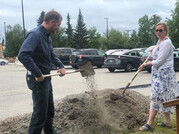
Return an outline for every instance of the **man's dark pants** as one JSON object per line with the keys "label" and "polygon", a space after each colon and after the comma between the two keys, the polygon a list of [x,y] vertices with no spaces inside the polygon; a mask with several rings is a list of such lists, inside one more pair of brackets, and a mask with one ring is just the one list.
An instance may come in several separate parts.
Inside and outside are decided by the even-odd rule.
{"label": "man's dark pants", "polygon": [[28,134],[41,134],[42,129],[44,129],[45,134],[53,134],[53,125],[54,109],[53,94],[51,82],[51,77],[48,77],[43,80],[45,81],[40,82],[40,83],[36,81],[34,76],[32,75],[28,75],[28,73],[26,78],[28,87],[32,90],[33,109],[33,111],[30,124],[29,127]]}

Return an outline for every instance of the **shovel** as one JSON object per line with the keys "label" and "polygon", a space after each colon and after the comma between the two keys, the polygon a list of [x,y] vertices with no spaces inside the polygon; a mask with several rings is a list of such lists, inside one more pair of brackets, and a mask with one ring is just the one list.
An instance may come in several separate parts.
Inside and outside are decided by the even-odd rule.
{"label": "shovel", "polygon": [[[94,76],[93,75],[95,74],[94,70],[90,61],[86,61],[88,62],[80,63],[79,62],[78,67],[79,69],[74,71],[66,72],[66,74],[70,74],[78,72],[80,72],[82,77]],[[49,74],[43,76],[46,77],[57,76],[61,74],[59,73],[55,73],[53,74]]]}
{"label": "shovel", "polygon": [[[123,96],[126,90],[130,85],[135,78],[138,74],[140,72],[139,68],[138,71],[137,71],[129,82],[124,89],[123,94],[122,92]],[[150,53],[150,54],[143,63],[143,64],[147,62],[150,57],[151,57],[152,53]]]}

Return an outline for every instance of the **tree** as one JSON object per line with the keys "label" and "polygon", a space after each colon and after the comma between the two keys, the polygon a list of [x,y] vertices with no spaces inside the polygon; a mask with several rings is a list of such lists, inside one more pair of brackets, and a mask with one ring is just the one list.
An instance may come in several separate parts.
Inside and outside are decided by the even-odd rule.
{"label": "tree", "polygon": [[159,21],[160,23],[161,17],[156,15],[151,16],[151,18],[148,17],[148,15],[144,15],[143,17],[139,19],[139,25],[138,40],[137,47],[148,47],[152,45],[156,44],[157,40],[157,38],[154,31],[155,31],[155,26]]}
{"label": "tree", "polygon": [[84,20],[80,9],[79,8],[79,13],[77,21],[77,25],[75,29],[74,36],[74,41],[75,45],[73,45],[73,47],[78,49],[82,48],[86,48],[90,47],[88,45],[88,35],[86,25],[84,22]]}
{"label": "tree", "polygon": [[153,44],[150,45],[155,45],[157,42],[157,37],[155,33],[155,25],[159,22],[161,21],[161,17],[156,15],[154,15],[149,19],[150,27],[151,40]]}
{"label": "tree", "polygon": [[138,36],[136,31],[134,29],[131,34],[131,36],[129,40],[129,46],[132,48],[137,48],[138,46]]}
{"label": "tree", "polygon": [[45,11],[42,11],[40,15],[39,19],[37,19],[37,26],[41,24],[42,24],[45,14]]}
{"label": "tree", "polygon": [[102,48],[101,35],[102,34],[98,33],[95,27],[93,27],[89,29],[88,30],[89,39],[88,44],[91,48],[95,48],[100,49]]}
{"label": "tree", "polygon": [[73,35],[74,37],[72,25],[70,23],[70,17],[68,12],[67,17],[67,21],[66,25],[67,23],[67,27],[65,31],[65,32],[67,36],[67,46],[72,47],[74,43],[73,40]]}
{"label": "tree", "polygon": [[23,35],[23,31],[22,27],[18,24],[14,25],[13,27],[9,26],[11,25],[7,26],[6,40],[7,38],[6,45],[5,56],[9,57],[13,57],[17,56],[22,43],[23,43],[24,39]]}
{"label": "tree", "polygon": [[140,17],[138,24],[139,22],[139,30],[138,34],[139,40],[137,48],[138,47],[147,47],[151,45],[152,44],[151,37],[150,23],[149,20],[148,15],[144,15],[141,19]]}
{"label": "tree", "polygon": [[171,39],[174,45],[174,46],[178,48],[179,46],[179,37],[178,39],[179,35],[179,2],[176,2],[174,12],[173,10],[171,16],[172,18],[167,20],[167,22],[169,29],[169,36]]}
{"label": "tree", "polygon": [[117,49],[118,48],[119,49],[124,48],[128,48],[128,36],[124,34],[123,34],[118,30],[113,28],[109,30],[109,38],[108,45],[109,43],[108,49]]}
{"label": "tree", "polygon": [[60,27],[56,32],[54,32],[56,33],[51,35],[52,39],[53,48],[54,47],[67,47],[67,43],[65,33],[65,28]]}

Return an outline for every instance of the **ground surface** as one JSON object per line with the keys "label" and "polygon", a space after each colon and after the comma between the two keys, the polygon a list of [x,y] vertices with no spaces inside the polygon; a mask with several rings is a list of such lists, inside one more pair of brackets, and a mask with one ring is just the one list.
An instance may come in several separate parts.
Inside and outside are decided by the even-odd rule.
{"label": "ground surface", "polygon": [[[11,64],[4,66],[0,66],[0,120],[3,120],[9,117],[13,117],[19,115],[27,113],[32,112],[32,103],[31,90],[28,89],[25,78],[26,74],[26,69],[22,66],[20,65]],[[82,78],[81,75],[78,71],[78,73],[69,74],[64,76],[65,77],[60,77],[56,76],[52,77],[53,92],[54,96],[54,100],[57,101],[61,100],[68,95],[83,93],[87,91],[90,91],[87,86],[86,84],[86,80],[83,76]],[[135,72],[136,71],[130,72],[124,72],[124,70],[120,70],[113,73],[111,73],[105,68],[101,68],[99,69],[95,69],[96,74],[95,74],[94,78],[97,86],[97,90],[102,90],[110,88],[112,89],[116,89],[121,88],[126,86],[126,85],[133,76]],[[132,86],[147,84],[151,85],[150,84],[151,75],[145,71],[143,71],[137,76],[130,86],[129,89],[130,90]],[[134,90],[138,91],[147,96],[151,95],[150,94],[150,87],[143,87],[141,88],[139,87],[135,89]],[[67,71],[73,71],[75,70],[69,67]],[[56,73],[56,70],[54,70],[50,73]],[[178,75],[179,77],[179,72]]]}
{"label": "ground surface", "polygon": [[[133,91],[127,91],[124,97],[121,90],[105,89],[107,90],[87,92],[75,95],[70,95],[66,97],[61,101],[56,103],[55,106],[56,111],[55,112],[54,125],[56,130],[58,134],[62,133],[63,134],[90,134],[99,132],[99,134],[103,134],[110,129],[112,129],[121,134],[123,130],[130,129],[145,123],[148,115],[148,107],[149,101],[148,103],[149,98],[137,92]],[[0,134],[23,134],[27,133],[28,125],[30,121],[30,113],[24,115],[6,119],[6,120],[0,122]]]}
{"label": "ground surface", "polygon": [[[129,129],[143,125],[148,117],[150,87],[142,89],[126,90],[125,96],[122,95],[122,91],[117,88],[120,87],[125,87],[128,82],[134,74],[135,72],[128,73],[120,71],[114,73],[110,73],[105,69],[96,69],[96,73],[94,78],[82,78],[78,73],[66,76],[61,78],[57,77],[53,78],[54,91],[55,105],[55,112],[54,125],[56,130],[58,134],[110,134],[105,132],[112,130],[116,132],[116,134],[121,134],[124,129]],[[32,106],[31,97],[31,92],[27,89],[24,77],[25,77],[26,70],[20,66],[11,65],[7,66],[0,67],[1,72],[0,73],[0,107],[1,119],[4,117],[5,120],[0,120],[0,134],[26,134],[30,120]],[[132,86],[141,84],[150,83],[150,74],[142,71],[131,85]],[[16,117],[17,113],[21,113],[22,114]],[[142,94],[138,93],[141,92]]]}

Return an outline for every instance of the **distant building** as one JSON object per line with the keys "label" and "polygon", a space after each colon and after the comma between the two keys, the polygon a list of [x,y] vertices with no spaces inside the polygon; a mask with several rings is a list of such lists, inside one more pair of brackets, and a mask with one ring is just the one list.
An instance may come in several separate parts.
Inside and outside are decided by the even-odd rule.
{"label": "distant building", "polygon": [[3,57],[3,47],[1,43],[0,46],[0,57]]}

